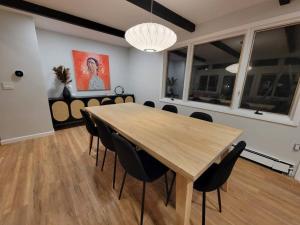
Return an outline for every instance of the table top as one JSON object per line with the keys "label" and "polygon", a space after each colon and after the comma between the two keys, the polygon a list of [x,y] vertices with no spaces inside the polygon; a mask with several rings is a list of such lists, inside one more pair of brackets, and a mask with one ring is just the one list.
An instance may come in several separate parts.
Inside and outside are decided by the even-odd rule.
{"label": "table top", "polygon": [[135,144],[143,149],[174,171],[184,176],[188,179],[195,180],[214,162],[226,151],[237,138],[241,135],[242,131],[238,129],[216,123],[212,123],[189,117],[133,103],[118,104],[90,107],[86,108],[89,112],[98,117],[115,129],[119,133]]}

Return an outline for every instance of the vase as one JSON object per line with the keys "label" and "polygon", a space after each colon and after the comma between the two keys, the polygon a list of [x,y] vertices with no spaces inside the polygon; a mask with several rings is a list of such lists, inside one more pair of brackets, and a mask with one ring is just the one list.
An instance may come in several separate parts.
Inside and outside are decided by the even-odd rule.
{"label": "vase", "polygon": [[63,93],[62,94],[65,100],[71,100],[71,93],[68,87],[66,86],[64,86]]}

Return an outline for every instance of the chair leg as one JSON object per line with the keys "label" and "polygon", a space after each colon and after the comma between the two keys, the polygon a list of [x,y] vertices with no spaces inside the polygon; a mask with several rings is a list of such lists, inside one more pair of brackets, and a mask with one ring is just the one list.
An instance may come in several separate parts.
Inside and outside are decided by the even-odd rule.
{"label": "chair leg", "polygon": [[206,194],[207,193],[203,192],[203,197],[202,202],[203,200],[202,205],[202,225],[205,225],[205,215],[206,211],[205,213],[206,209]]}
{"label": "chair leg", "polygon": [[113,173],[113,190],[115,187],[115,182],[116,172],[117,158],[117,153],[115,152],[114,166]]}
{"label": "chair leg", "polygon": [[89,156],[91,153],[92,146],[93,140],[93,135],[90,135],[90,139],[89,152]]}
{"label": "chair leg", "polygon": [[102,164],[101,171],[103,171],[104,167],[105,160],[106,158],[107,148],[105,148],[104,156]]}
{"label": "chair leg", "polygon": [[120,200],[122,193],[125,182],[126,177],[127,173],[127,171],[125,171],[123,177],[122,183],[119,195],[119,200]]}
{"label": "chair leg", "polygon": [[98,136],[97,143],[97,149],[96,162],[96,166],[98,166],[98,161],[99,147],[99,138]]}
{"label": "chair leg", "polygon": [[222,212],[221,201],[221,197],[220,190],[221,189],[217,188],[218,198],[219,210],[220,214]]}
{"label": "chair leg", "polygon": [[144,180],[143,185],[143,190],[142,197],[141,210],[141,214],[140,225],[143,225],[144,209],[145,195],[146,187],[146,183]]}
{"label": "chair leg", "polygon": [[172,179],[170,188],[168,192],[167,196],[166,207],[168,205],[172,191],[175,181],[176,177],[176,173],[172,171],[173,173],[173,178]]}

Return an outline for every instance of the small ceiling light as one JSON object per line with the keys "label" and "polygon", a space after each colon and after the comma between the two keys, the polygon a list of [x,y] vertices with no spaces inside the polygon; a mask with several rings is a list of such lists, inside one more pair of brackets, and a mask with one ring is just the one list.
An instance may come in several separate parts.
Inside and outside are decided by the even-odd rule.
{"label": "small ceiling light", "polygon": [[132,27],[127,30],[125,34],[125,38],[128,43],[134,47],[142,51],[147,52],[159,52],[164,50],[170,47],[175,44],[177,40],[177,36],[174,31],[163,25],[157,23],[153,23],[152,20],[153,0],[151,2],[151,22],[139,24]]}
{"label": "small ceiling light", "polygon": [[[236,64],[232,64],[226,67],[225,69],[229,72],[235,74],[237,74],[239,70],[239,63],[234,63]],[[248,70],[249,72],[252,68],[250,65],[248,68]]]}

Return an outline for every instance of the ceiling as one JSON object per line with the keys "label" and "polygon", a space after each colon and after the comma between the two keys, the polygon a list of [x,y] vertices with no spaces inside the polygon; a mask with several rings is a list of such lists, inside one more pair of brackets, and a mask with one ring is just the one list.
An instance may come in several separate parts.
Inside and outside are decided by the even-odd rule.
{"label": "ceiling", "polygon": [[[150,13],[124,0],[50,0],[29,0],[29,2],[44,6],[97,22],[126,31],[130,27],[139,23],[149,21],[150,19]],[[249,7],[267,2],[273,1],[278,4],[277,0],[192,0],[155,0],[158,2],[187,19],[196,24],[196,29],[203,23]],[[121,38],[115,38],[110,35],[104,34],[96,34],[100,32],[91,32],[87,29],[77,27],[73,25],[65,24],[61,22],[38,16],[34,16],[37,26],[42,28],[87,38],[91,35],[91,39],[100,40],[106,42],[112,42],[119,45],[127,46],[127,43]],[[179,41],[182,40],[182,36],[188,32],[158,17],[153,16],[153,21],[161,23],[171,28],[177,33]],[[79,29],[84,29],[84,32],[80,32]]]}

